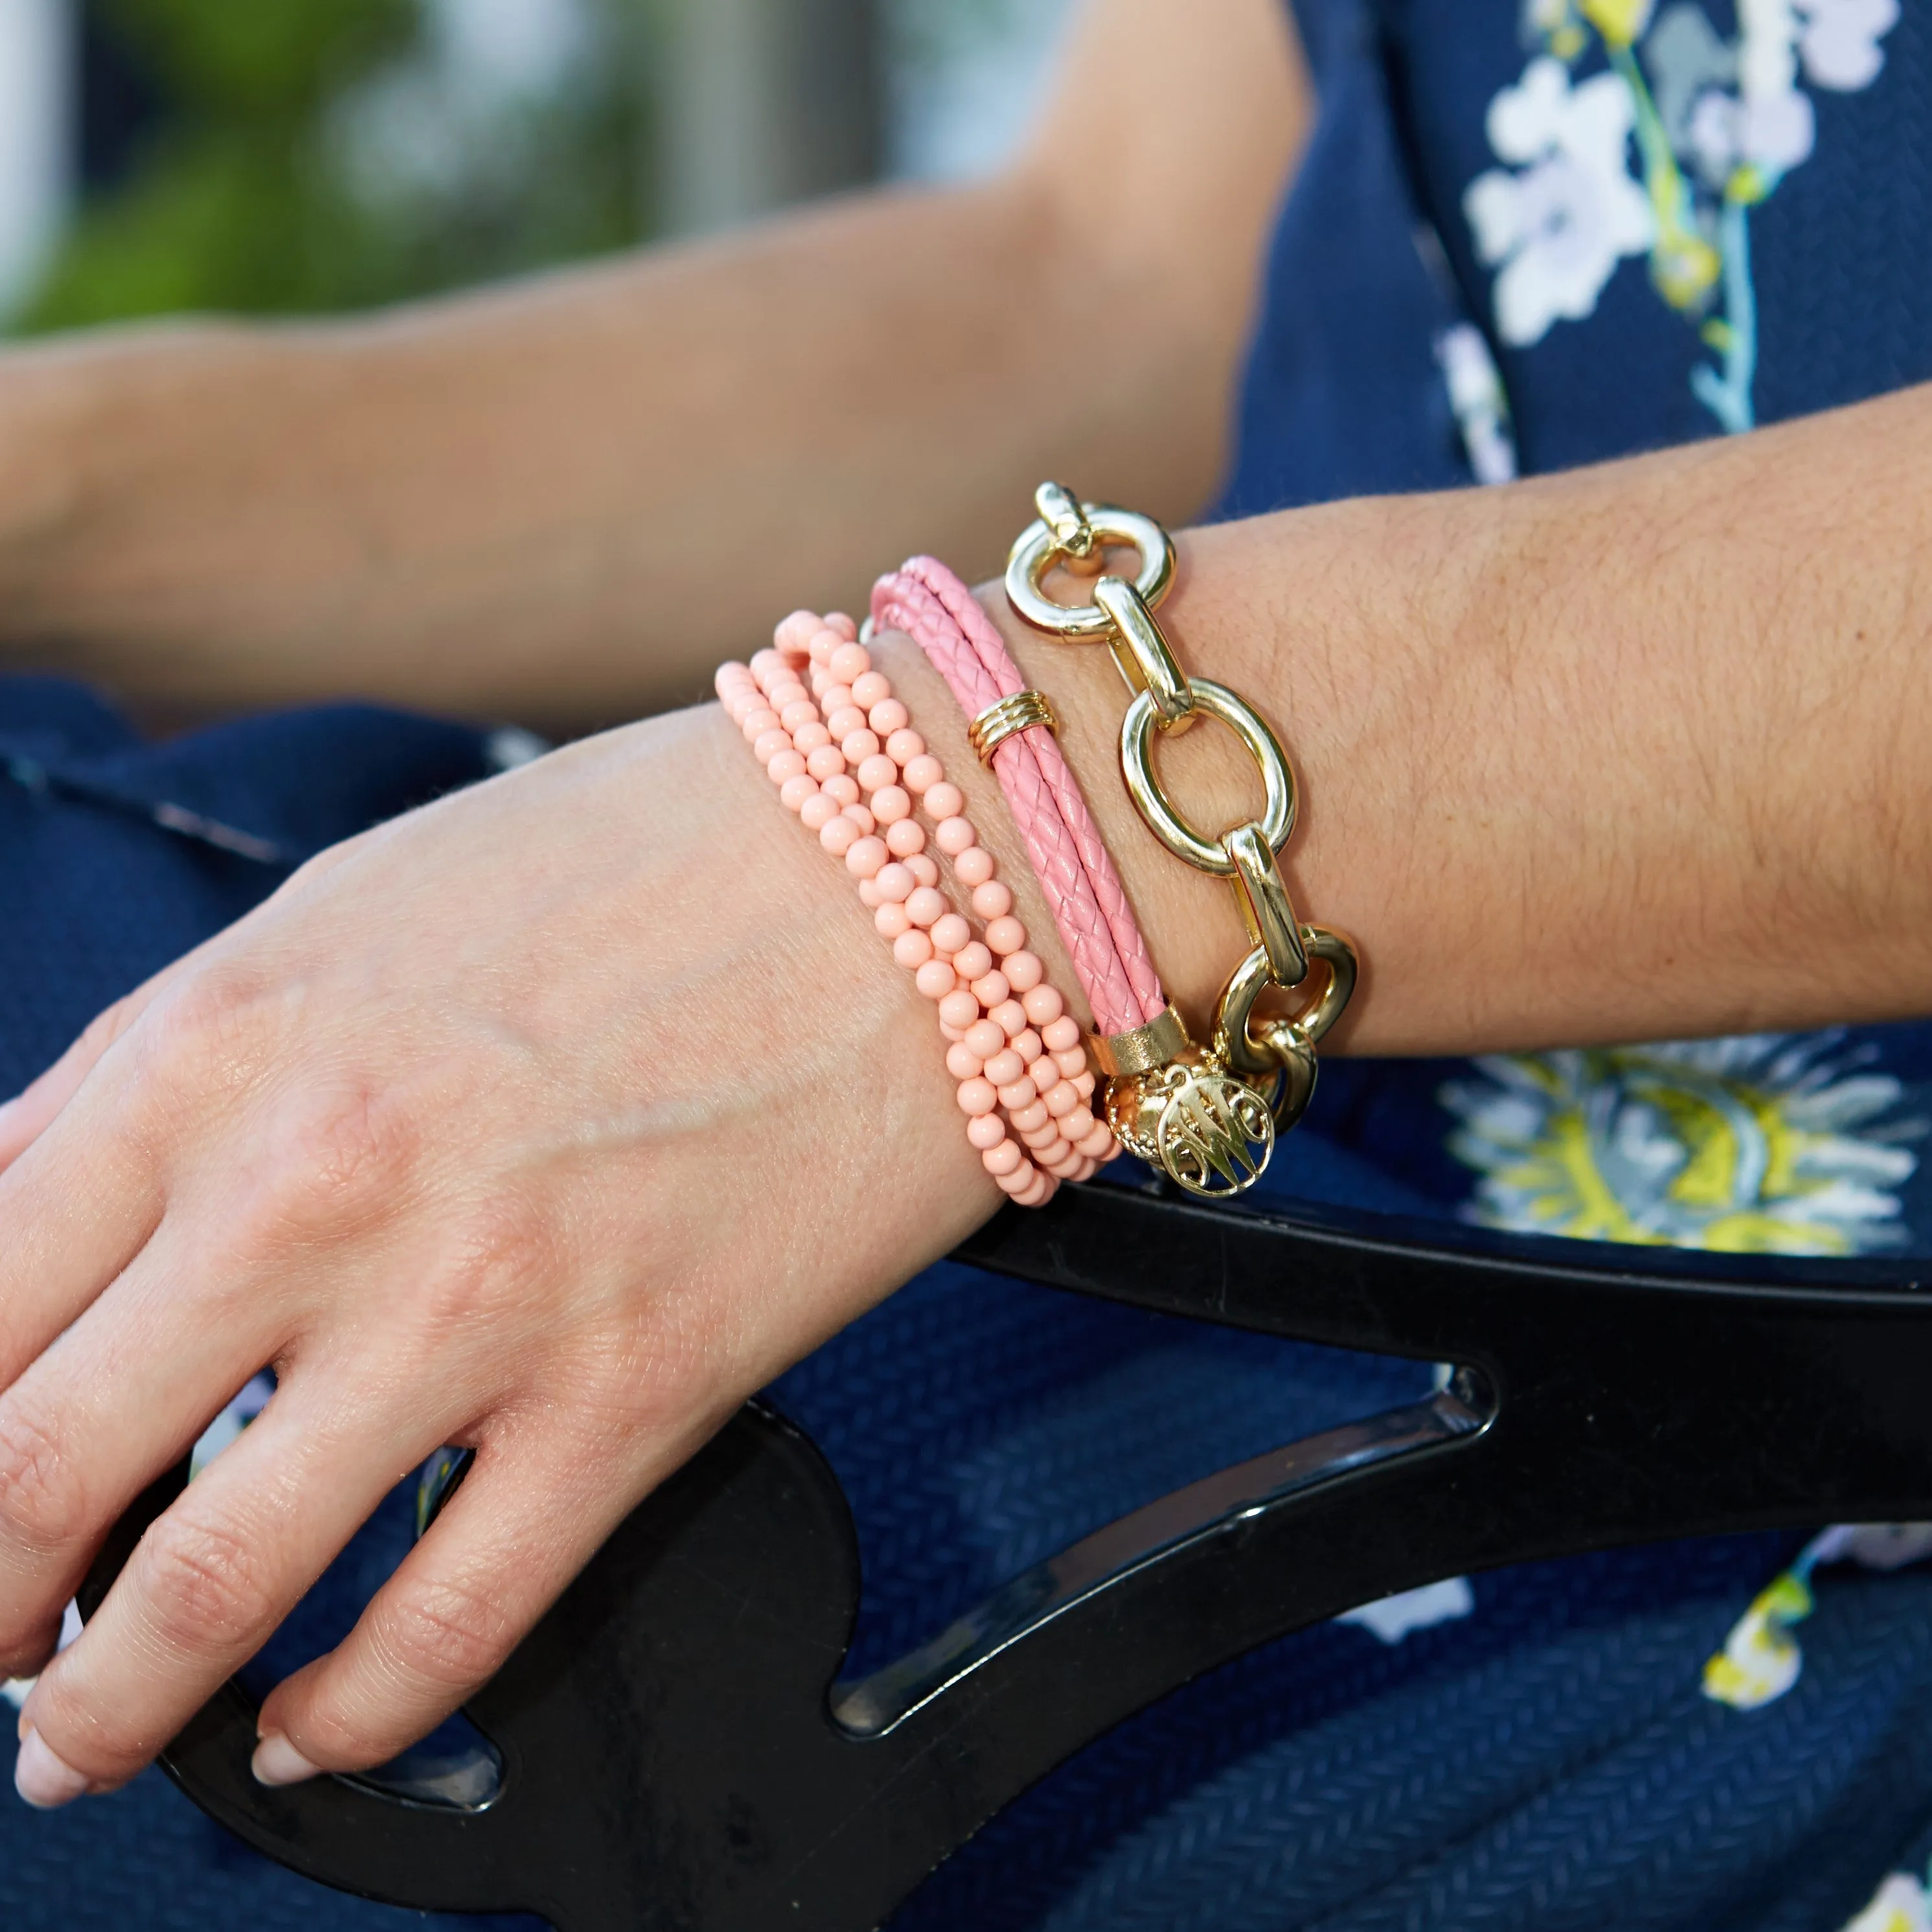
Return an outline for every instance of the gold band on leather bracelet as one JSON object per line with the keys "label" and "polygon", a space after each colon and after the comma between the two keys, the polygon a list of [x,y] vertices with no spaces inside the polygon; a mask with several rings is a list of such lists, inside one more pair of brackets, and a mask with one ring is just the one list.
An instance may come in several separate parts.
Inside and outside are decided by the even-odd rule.
{"label": "gold band on leather bracelet", "polygon": [[[1130,1033],[1088,1040],[1090,1059],[1106,1081],[1106,1118],[1121,1142],[1192,1192],[1208,1196],[1241,1191],[1265,1168],[1277,1132],[1290,1129],[1306,1108],[1315,1085],[1316,1046],[1346,1006],[1357,980],[1357,955],[1344,934],[1298,921],[1278,862],[1297,818],[1294,771],[1274,733],[1252,707],[1228,688],[1184,672],[1154,614],[1173,584],[1176,557],[1171,536],[1151,518],[1084,501],[1052,482],[1035,492],[1038,517],[1015,544],[1005,578],[1009,601],[1028,625],[1063,642],[1105,642],[1131,693],[1119,747],[1123,780],[1143,822],[1168,850],[1195,868],[1229,880],[1253,945],[1223,985],[1205,1047],[1195,1045],[1174,1008]],[[1264,797],[1262,814],[1211,838],[1199,832],[1168,799],[1154,764],[1159,737],[1184,730],[1202,717],[1221,723],[1240,740],[1256,765]],[[1113,548],[1132,548],[1140,560],[1135,578],[1100,574],[1086,605],[1062,606],[1046,595],[1042,580],[1056,566],[1094,565]],[[974,747],[984,759],[1011,732],[1052,718],[1040,694],[1025,692],[988,709],[972,724]],[[1291,1014],[1264,1017],[1256,1010],[1264,993],[1302,986],[1312,959],[1325,969],[1317,996]],[[1005,723],[1007,706],[1024,708],[1025,722]]]}
{"label": "gold band on leather bracelet", "polygon": [[1006,740],[1034,726],[1042,725],[1058,734],[1058,718],[1046,694],[1034,690],[1024,690],[997,700],[970,720],[968,728],[968,740],[981,764],[990,767],[995,752]]}

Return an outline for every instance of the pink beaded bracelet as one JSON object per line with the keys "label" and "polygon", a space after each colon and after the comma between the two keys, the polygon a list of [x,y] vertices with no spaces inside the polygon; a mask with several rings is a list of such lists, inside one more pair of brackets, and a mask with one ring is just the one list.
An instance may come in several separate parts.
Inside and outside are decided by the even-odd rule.
{"label": "pink beaded bracelet", "polygon": [[[798,611],[776,628],[773,649],[718,670],[717,692],[790,808],[854,877],[879,931],[924,994],[934,1000],[970,1140],[998,1186],[1022,1205],[1041,1204],[1062,1179],[1084,1179],[1119,1148],[1088,1106],[1094,1087],[1074,1021],[1012,914],[1012,897],[963,810],[964,797],[946,777],[846,616]],[[939,872],[914,808],[916,798],[934,825],[931,836],[985,927],[980,938],[939,890]]]}
{"label": "pink beaded bracelet", "polygon": [[[1102,1036],[1127,1034],[1157,1019],[1167,1010],[1167,1000],[1112,859],[1042,713],[1001,740],[990,758]],[[977,721],[1024,692],[1024,680],[998,632],[964,581],[935,559],[921,556],[878,580],[871,598],[873,621],[910,635],[939,671],[969,720]]]}

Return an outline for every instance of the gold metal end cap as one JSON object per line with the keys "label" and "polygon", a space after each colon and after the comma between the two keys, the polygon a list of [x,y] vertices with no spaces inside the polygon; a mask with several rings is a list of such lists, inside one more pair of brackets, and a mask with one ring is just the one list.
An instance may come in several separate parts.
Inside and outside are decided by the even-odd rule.
{"label": "gold metal end cap", "polygon": [[1112,1036],[1088,1035],[1088,1053],[1102,1074],[1109,1078],[1131,1078],[1172,1063],[1192,1045],[1179,1013],[1171,1005],[1154,1020],[1130,1030]]}

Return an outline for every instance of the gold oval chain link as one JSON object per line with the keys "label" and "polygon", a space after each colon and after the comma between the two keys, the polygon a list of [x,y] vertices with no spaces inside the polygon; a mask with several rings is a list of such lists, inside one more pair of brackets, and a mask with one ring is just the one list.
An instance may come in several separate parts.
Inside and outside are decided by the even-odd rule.
{"label": "gold oval chain link", "polygon": [[[1067,642],[1106,642],[1132,695],[1120,730],[1120,757],[1125,786],[1144,824],[1167,850],[1196,869],[1230,880],[1254,946],[1229,977],[1217,1004],[1212,1041],[1205,1054],[1190,1045],[1178,1019],[1097,1046],[1096,1058],[1111,1077],[1108,1108],[1129,1144],[1160,1162],[1190,1192],[1238,1191],[1261,1171],[1248,1150],[1194,1131],[1184,1157],[1168,1158],[1169,1132],[1156,1133],[1154,1114],[1170,1123],[1180,1102],[1175,1071],[1184,1052],[1226,1067],[1252,1085],[1274,1085],[1274,1126],[1292,1126],[1313,1091],[1315,1046],[1345,1008],[1357,980],[1356,955],[1343,934],[1299,922],[1277,861],[1294,827],[1298,801],[1293,768],[1266,721],[1237,693],[1213,680],[1185,674],[1154,614],[1174,578],[1175,554],[1171,537],[1155,520],[1116,506],[1084,502],[1062,485],[1046,482],[1035,494],[1038,517],[1014,544],[1004,581],[1012,608],[1034,628]],[[1224,725],[1243,743],[1262,780],[1264,802],[1261,815],[1213,838],[1203,836],[1168,796],[1155,764],[1155,744],[1204,717]],[[1091,572],[1111,548],[1132,548],[1140,561],[1135,578],[1100,574],[1088,604],[1062,606],[1046,594],[1043,581],[1058,565]],[[1317,996],[1293,1016],[1256,1020],[1256,1004],[1265,991],[1301,986],[1313,958],[1328,969]],[[1132,1108],[1117,1102],[1112,1088],[1130,1085],[1148,1123],[1137,1138]],[[1168,1062],[1160,1070],[1142,1066],[1147,1042],[1158,1031]],[[1222,1110],[1230,1121],[1252,1124],[1238,1104]],[[1216,1172],[1228,1185],[1214,1188]]]}

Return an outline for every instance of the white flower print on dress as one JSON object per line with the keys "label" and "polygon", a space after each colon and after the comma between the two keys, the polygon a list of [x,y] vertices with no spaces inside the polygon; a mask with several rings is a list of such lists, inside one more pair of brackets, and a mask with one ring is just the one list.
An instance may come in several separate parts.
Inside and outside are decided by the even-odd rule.
{"label": "white flower print on dress", "polygon": [[1844,1928],[1844,1932],[1932,1932],[1932,1901],[1923,1882],[1910,1874],[1896,1872],[1886,1877],[1868,1904]]}
{"label": "white flower print on dress", "polygon": [[[1844,92],[1869,86],[1885,66],[1881,40],[1899,20],[1900,0],[1735,0],[1736,37],[1726,42],[1692,0],[1526,0],[1524,25],[1544,50],[1492,100],[1486,128],[1497,158],[1522,171],[1488,170],[1469,184],[1463,202],[1478,257],[1498,268],[1492,293],[1497,338],[1511,347],[1532,346],[1557,322],[1590,315],[1622,255],[1647,250],[1652,285],[1718,359],[1691,368],[1690,390],[1728,432],[1753,426],[1758,334],[1750,250],[1750,215],[1814,150],[1817,132],[1814,103],[1800,82]],[[1608,69],[1579,81],[1574,72],[1599,58]],[[1634,143],[1638,164],[1632,179],[1626,160]],[[1632,198],[1645,204],[1641,226]]]}
{"label": "white flower print on dress", "polygon": [[1879,42],[1896,24],[1899,16],[1898,0],[1795,0],[1796,10],[1806,21],[1798,44],[1806,77],[1815,86],[1839,92],[1858,91],[1871,84],[1882,69],[1885,56]]}
{"label": "white flower print on dress", "polygon": [[1478,254],[1487,265],[1501,264],[1493,292],[1498,332],[1506,344],[1524,347],[1538,341],[1556,321],[1588,316],[1620,259],[1648,252],[1654,234],[1651,206],[1628,166],[1634,116],[1628,92],[1615,75],[1600,75],[1574,88],[1562,62],[1544,56],[1532,62],[1518,87],[1503,89],[1491,103],[1486,127],[1495,153],[1516,169],[1490,170],[1470,184],[1463,200]]}

